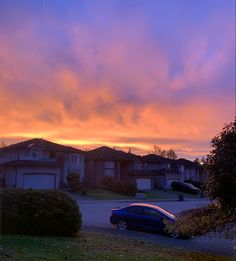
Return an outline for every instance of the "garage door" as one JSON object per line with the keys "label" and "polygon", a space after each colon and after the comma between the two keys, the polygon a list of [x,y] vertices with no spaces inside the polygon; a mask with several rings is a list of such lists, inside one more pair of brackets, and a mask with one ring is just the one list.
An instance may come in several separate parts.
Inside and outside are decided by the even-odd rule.
{"label": "garage door", "polygon": [[24,174],[23,179],[24,188],[27,189],[31,188],[34,189],[52,189],[56,188],[56,175],[53,173],[41,173],[39,174],[35,173],[32,173],[28,174]]}
{"label": "garage door", "polygon": [[179,182],[179,179],[167,179],[166,182],[166,186],[167,188],[171,188],[171,183],[175,181]]}
{"label": "garage door", "polygon": [[152,188],[151,185],[151,179],[145,178],[137,178],[136,183],[137,181],[137,189],[140,190],[150,190]]}

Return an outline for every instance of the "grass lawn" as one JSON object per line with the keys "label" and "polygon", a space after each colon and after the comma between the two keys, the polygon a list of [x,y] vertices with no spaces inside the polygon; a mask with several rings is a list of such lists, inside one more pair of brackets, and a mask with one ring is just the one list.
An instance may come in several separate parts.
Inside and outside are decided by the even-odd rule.
{"label": "grass lawn", "polygon": [[94,199],[103,200],[110,200],[129,199],[133,199],[136,197],[132,197],[123,195],[113,192],[107,190],[101,189],[88,188],[86,196],[90,197]]}
{"label": "grass lawn", "polygon": [[[200,198],[200,195],[194,195],[186,193],[178,192],[179,191],[169,190],[165,191],[160,189],[156,190],[151,190],[150,192],[146,193],[146,197],[145,197],[148,201],[149,199],[156,200],[163,200],[178,199],[178,195],[180,194],[184,196],[184,198],[188,198],[192,199],[197,198],[195,199]],[[132,199],[136,199],[136,197],[127,196],[123,195],[117,193],[102,189],[97,189],[89,188],[87,191],[87,196],[93,198],[93,199],[104,200],[113,200]]]}
{"label": "grass lawn", "polygon": [[155,260],[184,260],[188,261],[195,260],[231,260],[226,258],[186,251],[160,247],[159,245],[145,242],[116,235],[110,235],[93,232],[83,232],[76,238],[35,237],[23,236],[1,236],[0,241],[0,261],[39,261],[43,260],[54,261],[67,260],[71,261],[86,260]]}

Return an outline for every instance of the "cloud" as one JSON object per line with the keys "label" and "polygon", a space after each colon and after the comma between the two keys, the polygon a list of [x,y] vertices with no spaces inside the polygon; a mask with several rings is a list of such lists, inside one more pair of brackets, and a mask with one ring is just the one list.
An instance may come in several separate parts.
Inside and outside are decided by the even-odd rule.
{"label": "cloud", "polygon": [[[84,3],[84,11],[79,15],[68,6],[59,5],[55,11],[52,4],[37,9],[33,3],[27,7],[33,11],[25,16],[25,7],[14,12],[6,4],[5,9],[11,16],[15,15],[13,20],[8,20],[6,15],[1,18],[5,25],[0,30],[2,34],[0,41],[0,137],[7,137],[11,140],[21,137],[31,137],[36,136],[79,145],[87,144],[108,144],[134,148],[138,151],[149,151],[155,143],[162,145],[164,149],[174,148],[184,155],[199,155],[200,152],[205,154],[209,148],[206,141],[211,139],[222,127],[224,123],[232,120],[234,115],[235,63],[234,59],[235,47],[235,27],[232,16],[216,8],[207,18],[195,17],[198,23],[192,21],[186,22],[192,15],[188,13],[187,18],[179,18],[179,11],[173,7],[168,9],[163,2],[155,16],[150,4],[143,6],[140,1],[134,10],[129,5],[124,11],[124,3],[117,6],[110,4],[104,9],[99,4],[90,9]],[[173,16],[162,16],[160,11],[169,9]],[[156,3],[153,8],[157,10]]]}

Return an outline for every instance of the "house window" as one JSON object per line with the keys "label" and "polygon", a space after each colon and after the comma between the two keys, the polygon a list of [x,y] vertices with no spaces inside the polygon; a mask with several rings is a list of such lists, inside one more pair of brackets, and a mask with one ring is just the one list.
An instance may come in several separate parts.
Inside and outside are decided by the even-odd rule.
{"label": "house window", "polygon": [[115,165],[113,161],[106,161],[104,164],[104,176],[114,177],[115,175]]}

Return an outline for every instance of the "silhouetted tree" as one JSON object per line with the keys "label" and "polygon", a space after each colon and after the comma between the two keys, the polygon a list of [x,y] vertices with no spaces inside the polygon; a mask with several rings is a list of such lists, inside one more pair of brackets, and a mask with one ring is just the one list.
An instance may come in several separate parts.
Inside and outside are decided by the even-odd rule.
{"label": "silhouetted tree", "polygon": [[219,202],[222,207],[230,209],[236,209],[236,118],[233,122],[227,124],[217,136],[213,138],[211,142],[213,149],[208,156],[207,159],[208,181],[206,185],[206,191],[211,199],[215,199]]}
{"label": "silhouetted tree", "polygon": [[167,158],[172,159],[177,159],[177,155],[173,149],[171,149],[166,152]]}

